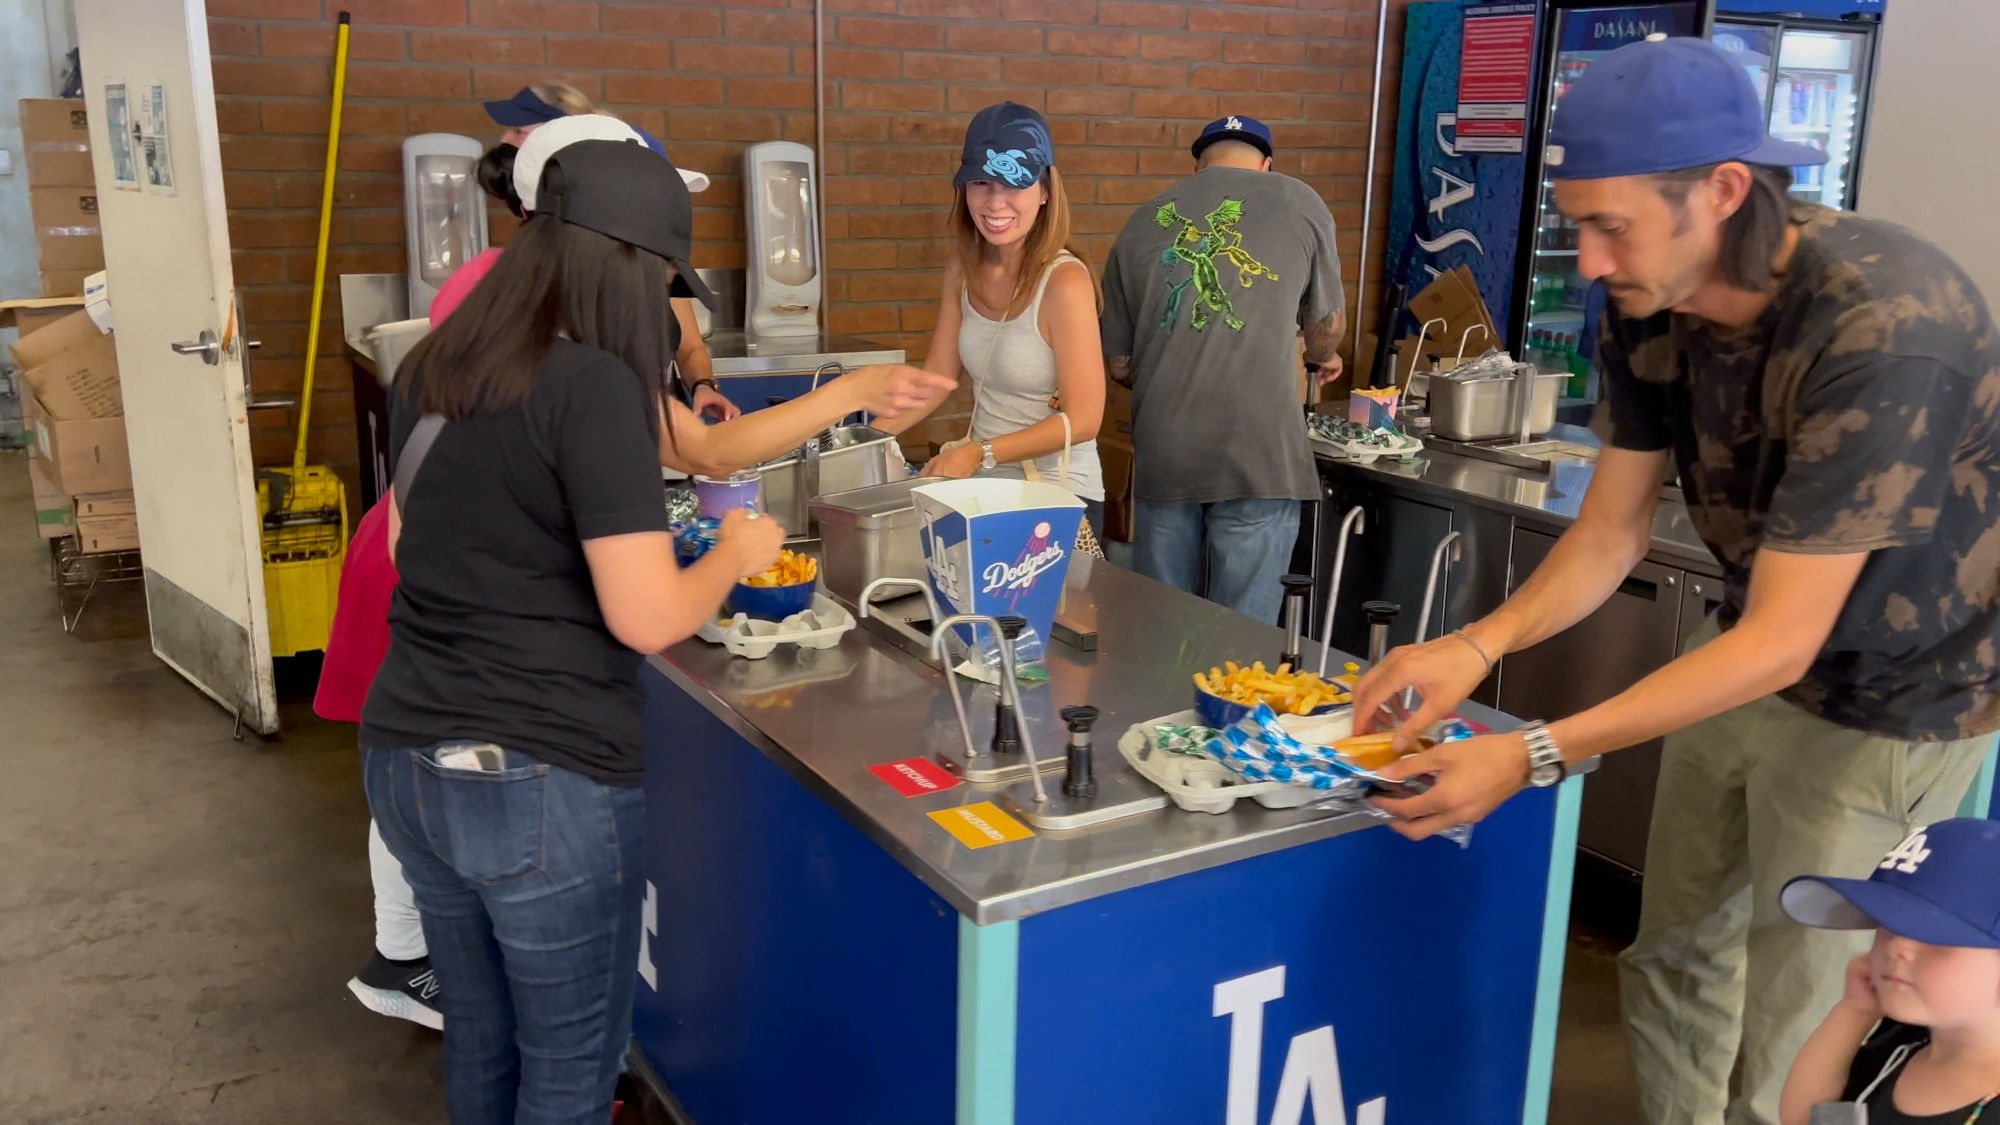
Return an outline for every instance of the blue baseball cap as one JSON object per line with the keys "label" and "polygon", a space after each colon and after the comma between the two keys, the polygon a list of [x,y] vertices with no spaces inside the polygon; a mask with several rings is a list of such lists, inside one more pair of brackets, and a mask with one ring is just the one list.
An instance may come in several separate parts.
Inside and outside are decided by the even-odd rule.
{"label": "blue baseball cap", "polygon": [[1916,832],[1892,850],[1866,879],[1803,876],[1787,882],[1780,895],[1781,906],[1796,922],[1820,928],[1853,930],[1880,927],[1902,937],[1930,945],[2000,949],[2000,822],[1969,817],[1942,821]]}
{"label": "blue baseball cap", "polygon": [[1256,119],[1241,115],[1230,115],[1210,123],[1205,127],[1191,146],[1191,153],[1198,158],[1209,145],[1221,140],[1237,140],[1251,145],[1259,150],[1268,158],[1273,156],[1273,146],[1271,133],[1268,127]]}
{"label": "blue baseball cap", "polygon": [[524,87],[511,98],[485,101],[484,107],[492,120],[506,128],[524,128],[546,123],[565,116],[565,112],[534,94],[531,89]]}
{"label": "blue baseball cap", "polygon": [[1028,187],[1040,181],[1045,172],[1054,165],[1052,139],[1046,121],[1039,112],[1011,101],[984,108],[973,117],[967,129],[961,164],[952,182],[955,187],[974,181],[995,181],[1016,189]]}
{"label": "blue baseball cap", "polygon": [[1654,36],[1613,50],[1590,65],[1560,99],[1550,131],[1545,159],[1551,178],[1559,180],[1599,179],[1677,171],[1730,161],[1775,167],[1824,164],[1828,155],[1810,146],[1783,141],[1768,134],[1761,100],[1742,65],[1727,52],[1703,38]]}

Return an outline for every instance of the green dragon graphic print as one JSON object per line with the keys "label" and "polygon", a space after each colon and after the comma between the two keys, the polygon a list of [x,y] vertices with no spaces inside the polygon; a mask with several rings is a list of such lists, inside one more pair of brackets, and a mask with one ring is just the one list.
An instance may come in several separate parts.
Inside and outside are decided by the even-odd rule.
{"label": "green dragon graphic print", "polygon": [[[1179,228],[1170,244],[1160,255],[1161,264],[1169,279],[1169,289],[1159,326],[1171,330],[1189,286],[1197,291],[1189,322],[1196,331],[1204,331],[1212,314],[1219,314],[1229,329],[1241,331],[1245,322],[1234,314],[1232,301],[1221,279],[1218,261],[1226,261],[1237,269],[1239,285],[1247,290],[1259,276],[1278,281],[1278,276],[1243,249],[1239,225],[1244,215],[1242,200],[1224,199],[1203,220],[1206,230],[1181,215],[1172,200],[1157,209],[1154,222],[1163,229]],[[1190,267],[1189,276],[1176,282],[1173,278],[1182,262]]]}

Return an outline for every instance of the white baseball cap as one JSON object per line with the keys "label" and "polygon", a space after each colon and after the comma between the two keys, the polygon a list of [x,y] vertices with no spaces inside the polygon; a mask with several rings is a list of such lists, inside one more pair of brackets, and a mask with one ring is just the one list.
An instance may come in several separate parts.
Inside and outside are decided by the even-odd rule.
{"label": "white baseball cap", "polygon": [[[523,211],[535,211],[536,194],[547,160],[557,151],[571,144],[588,140],[608,140],[635,143],[658,150],[641,131],[611,116],[599,114],[584,114],[560,117],[534,128],[521,143],[513,168],[513,183]],[[690,194],[706,190],[710,182],[705,173],[677,168]]]}
{"label": "white baseball cap", "polygon": [[608,115],[583,114],[560,117],[536,128],[523,139],[513,166],[514,187],[524,212],[536,211],[536,195],[546,163],[553,154],[568,145],[587,140],[624,141],[644,146],[644,139],[634,128]]}

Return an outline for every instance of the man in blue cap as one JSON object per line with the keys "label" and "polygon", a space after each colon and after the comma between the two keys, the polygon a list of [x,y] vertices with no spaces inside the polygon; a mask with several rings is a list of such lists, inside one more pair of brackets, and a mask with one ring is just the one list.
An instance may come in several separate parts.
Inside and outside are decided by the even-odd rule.
{"label": "man in blue cap", "polygon": [[1101,333],[1109,377],[1133,389],[1134,565],[1138,572],[1275,624],[1298,529],[1301,501],[1319,497],[1318,477],[1301,417],[1300,335],[1307,364],[1332,377],[1346,320],[1332,217],[1326,204],[1308,184],[1273,171],[1270,129],[1247,115],[1229,115],[1206,126],[1192,146],[1197,172],[1139,207],[1119,235],[1106,265]]}
{"label": "man in blue cap", "polygon": [[[1492,615],[1428,644],[1395,652],[1357,686],[1358,715],[1412,686],[1425,698],[1402,738],[1459,704],[1501,658],[1564,630],[1602,605],[1647,550],[1660,481],[1677,466],[1694,524],[1725,572],[1725,599],[1676,660],[1605,703],[1565,718],[1440,747],[1390,766],[1390,776],[1439,775],[1429,793],[1381,804],[1412,837],[1480,818],[1525,785],[1554,785],[1579,761],[1667,735],[1649,840],[1639,936],[1620,961],[1623,1003],[1648,1121],[1775,1123],[1780,1083],[1813,1022],[1837,997],[1853,937],[1786,925],[1777,891],[1797,874],[1863,868],[1913,828],[1955,811],[2000,729],[2000,338],[1978,289],[1945,253],[1896,225],[1789,200],[1790,167],[1824,161],[1822,152],[1767,136],[1757,93],[1732,57],[1701,39],[1633,43],[1594,62],[1558,104],[1547,156],[1559,208],[1580,228],[1579,269],[1610,296],[1600,338],[1608,436],[1578,520],[1521,589]],[[1741,1096],[1728,1104],[1741,1046]]]}

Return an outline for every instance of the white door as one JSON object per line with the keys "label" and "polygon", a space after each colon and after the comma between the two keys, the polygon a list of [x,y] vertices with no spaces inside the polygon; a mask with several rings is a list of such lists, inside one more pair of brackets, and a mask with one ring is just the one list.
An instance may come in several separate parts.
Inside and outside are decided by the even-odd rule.
{"label": "white door", "polygon": [[[274,734],[278,725],[246,404],[241,317],[235,306],[204,0],[77,0],[75,9],[105,250],[133,473],[153,649],[157,655],[256,732]],[[114,118],[125,126],[116,144],[109,132]]]}

